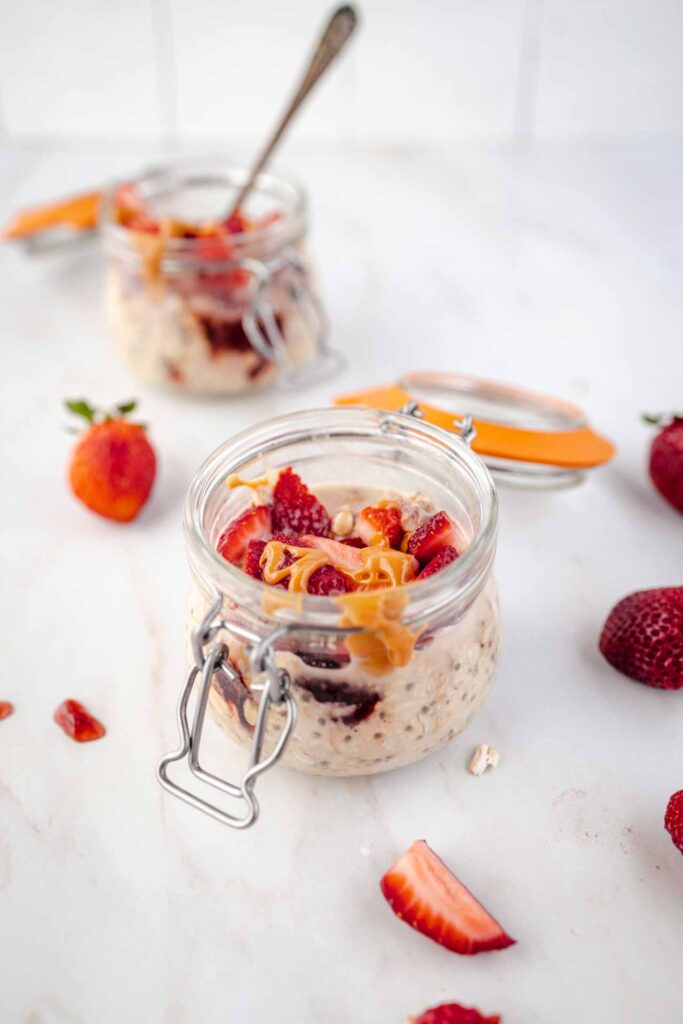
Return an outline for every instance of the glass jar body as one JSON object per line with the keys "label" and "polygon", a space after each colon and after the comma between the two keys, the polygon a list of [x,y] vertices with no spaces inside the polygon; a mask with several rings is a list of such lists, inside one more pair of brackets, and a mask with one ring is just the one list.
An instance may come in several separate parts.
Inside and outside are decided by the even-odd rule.
{"label": "glass jar body", "polygon": [[[105,311],[112,337],[125,367],[145,382],[200,394],[234,394],[260,390],[288,374],[316,363],[325,351],[326,328],[306,247],[306,199],[299,187],[271,176],[262,176],[255,187],[254,206],[276,216],[268,227],[229,236],[229,250],[204,238],[167,238],[160,253],[158,239],[122,227],[113,221],[114,190],[103,202],[103,230],[106,258]],[[143,176],[134,184],[150,209],[161,218],[167,210],[179,211],[191,222],[229,208],[231,196],[244,176],[239,171],[221,173],[190,165]]]}
{"label": "glass jar body", "polygon": [[[442,432],[399,415],[343,409],[320,411],[318,430],[312,432],[316,414],[298,414],[267,425],[277,437],[269,452],[239,460],[240,439],[215,454],[199,476],[213,477],[213,486],[191,488],[186,522],[192,579],[188,615],[188,638],[200,625],[219,592],[224,626],[217,640],[227,645],[236,679],[216,673],[209,700],[212,714],[234,741],[250,746],[259,702],[244,635],[263,637],[285,623],[286,630],[274,644],[276,665],[287,672],[298,711],[298,721],[280,762],[299,770],[337,776],[374,773],[409,764],[442,747],[462,731],[483,704],[491,688],[499,647],[498,605],[492,567],[495,544],[495,495],[484,465],[455,437],[445,446]],[[401,622],[415,642],[410,655],[379,672],[354,651],[334,600],[277,592],[208,557],[222,529],[237,513],[246,496],[219,485],[233,471],[249,478],[292,464],[315,491],[331,483],[341,497],[361,505],[367,493],[387,495],[424,493],[456,520],[468,545],[466,553],[438,577],[400,588]],[[264,750],[272,749],[282,725],[284,710],[271,708]],[[198,552],[197,534],[200,529],[206,545]],[[260,448],[257,436],[252,447],[255,453]]]}

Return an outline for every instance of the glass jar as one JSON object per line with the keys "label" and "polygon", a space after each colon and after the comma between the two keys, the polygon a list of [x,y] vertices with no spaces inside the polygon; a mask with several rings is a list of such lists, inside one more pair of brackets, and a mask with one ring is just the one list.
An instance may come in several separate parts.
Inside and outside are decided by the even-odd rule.
{"label": "glass jar", "polygon": [[[207,676],[207,698],[211,713],[234,741],[252,746],[262,688],[254,668],[253,647],[273,653],[271,667],[287,682],[290,705],[272,704],[263,732],[263,756],[271,755],[295,709],[297,717],[280,758],[283,764],[303,771],[336,776],[377,773],[411,763],[435,751],[461,732],[481,707],[490,690],[500,644],[496,589],[492,574],[497,528],[497,502],[494,485],[484,464],[460,438],[403,413],[386,413],[354,407],[299,412],[264,423],[236,435],[211,455],[193,480],[186,500],[185,531],[191,574],[189,625],[194,661],[203,665],[202,644],[221,645],[230,670]],[[466,549],[457,560],[426,580],[386,590],[326,598],[267,587],[220,557],[215,544],[228,523],[243,511],[252,494],[243,487],[227,487],[232,473],[250,481],[292,465],[313,491],[330,483],[351,495],[366,487],[401,493],[424,492],[458,524]]]}
{"label": "glass jar", "polygon": [[[108,323],[122,360],[131,372],[146,382],[202,394],[232,394],[254,391],[277,381],[297,385],[334,369],[338,360],[326,347],[327,329],[306,249],[307,219],[306,196],[300,187],[283,178],[261,173],[246,203],[253,220],[270,219],[267,225],[228,236],[230,259],[225,259],[226,247],[211,245],[212,238],[174,237],[160,241],[160,236],[130,230],[118,223],[115,216],[116,186],[105,195],[102,205],[101,222],[107,263],[105,304]],[[190,163],[151,172],[131,183],[154,219],[169,218],[195,224],[225,216],[240,185],[246,180],[246,172]]]}

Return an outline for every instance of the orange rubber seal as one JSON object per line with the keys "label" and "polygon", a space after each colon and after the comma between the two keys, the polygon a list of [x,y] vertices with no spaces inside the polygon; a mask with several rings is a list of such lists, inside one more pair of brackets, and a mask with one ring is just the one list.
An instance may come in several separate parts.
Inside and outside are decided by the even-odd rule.
{"label": "orange rubber seal", "polygon": [[53,228],[66,226],[79,231],[87,231],[95,228],[98,220],[100,202],[102,193],[95,191],[64,200],[20,211],[11,219],[2,232],[2,236],[5,240],[10,241],[33,237]]}
{"label": "orange rubber seal", "polygon": [[[580,425],[564,430],[542,430],[530,429],[474,418],[473,423],[477,432],[471,447],[480,456],[546,465],[576,470],[592,468],[610,460],[616,451],[613,444],[586,425],[581,411],[568,403],[542,396],[542,401],[546,408],[555,408],[558,414],[573,420]],[[334,400],[336,405],[359,405],[386,411],[396,412],[416,398],[399,383],[340,396]],[[449,431],[455,431],[455,418],[466,413],[466,408],[460,413],[418,401],[418,407],[425,421]],[[517,396],[541,399],[528,392],[516,391]],[[435,384],[440,379],[447,382],[448,376],[434,375]]]}

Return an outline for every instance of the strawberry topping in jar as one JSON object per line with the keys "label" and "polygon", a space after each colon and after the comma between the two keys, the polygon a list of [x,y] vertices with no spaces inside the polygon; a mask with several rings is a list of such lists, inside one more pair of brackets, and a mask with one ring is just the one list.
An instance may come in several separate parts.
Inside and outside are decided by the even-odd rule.
{"label": "strawberry topping in jar", "polygon": [[312,276],[305,240],[307,229],[306,200],[303,191],[291,182],[266,174],[259,176],[242,212],[227,214],[246,173],[188,164],[157,171],[112,188],[102,203],[102,223],[107,259],[106,310],[111,332],[123,361],[135,375],[148,382],[202,394],[235,394],[260,389],[277,381],[299,383],[335,368],[338,362],[326,346],[326,325]]}

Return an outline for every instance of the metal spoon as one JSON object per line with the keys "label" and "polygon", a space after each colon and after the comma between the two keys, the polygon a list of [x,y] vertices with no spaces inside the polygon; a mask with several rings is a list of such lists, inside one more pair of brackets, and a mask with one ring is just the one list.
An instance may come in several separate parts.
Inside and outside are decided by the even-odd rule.
{"label": "metal spoon", "polygon": [[276,127],[254,164],[245,183],[239,191],[228,216],[235,214],[244,201],[258,176],[265,166],[292,119],[316,83],[346,44],[357,25],[357,13],[351,5],[343,5],[337,9],[331,17],[323,33],[295,94]]}

